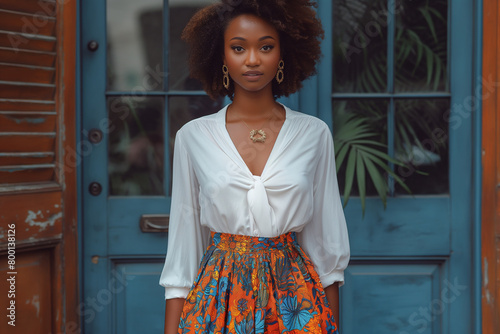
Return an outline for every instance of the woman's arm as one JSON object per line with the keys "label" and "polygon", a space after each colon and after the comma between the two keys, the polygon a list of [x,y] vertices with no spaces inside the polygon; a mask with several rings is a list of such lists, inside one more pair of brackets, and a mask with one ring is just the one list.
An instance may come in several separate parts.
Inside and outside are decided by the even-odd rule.
{"label": "woman's arm", "polygon": [[335,282],[335,283],[325,288],[324,289],[327,299],[334,316],[336,322],[340,333],[339,314],[339,289],[338,282]]}
{"label": "woman's arm", "polygon": [[184,298],[175,298],[171,299],[166,299],[165,321],[164,334],[177,334],[181,315],[183,307],[185,300]]}

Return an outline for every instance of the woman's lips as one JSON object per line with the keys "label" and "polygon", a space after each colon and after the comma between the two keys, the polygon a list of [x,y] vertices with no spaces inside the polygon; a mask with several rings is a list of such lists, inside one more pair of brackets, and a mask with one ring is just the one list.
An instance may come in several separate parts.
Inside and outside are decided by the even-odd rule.
{"label": "woman's lips", "polygon": [[249,81],[255,81],[259,79],[263,74],[262,72],[256,71],[248,71],[243,74]]}

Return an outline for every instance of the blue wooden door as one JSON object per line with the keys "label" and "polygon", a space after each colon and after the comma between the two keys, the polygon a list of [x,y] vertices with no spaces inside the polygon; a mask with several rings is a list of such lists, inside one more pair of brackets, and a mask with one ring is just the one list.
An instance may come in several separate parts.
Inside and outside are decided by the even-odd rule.
{"label": "blue wooden door", "polygon": [[82,71],[82,109],[81,156],[83,163],[83,251],[82,261],[83,277],[82,320],[85,333],[159,333],[163,332],[164,304],[164,290],[158,284],[167,245],[167,235],[164,230],[170,207],[170,175],[173,141],[176,131],[188,120],[217,111],[221,107],[222,101],[211,101],[201,89],[199,84],[189,79],[184,46],[180,40],[181,31],[196,9],[211,1],[115,0],[90,0],[82,2],[81,20],[82,24],[81,47]]}
{"label": "blue wooden door", "polygon": [[[350,142],[349,151],[337,151],[338,172],[341,191],[353,191],[345,210],[350,235],[352,258],[346,273],[346,284],[341,290],[341,325],[343,333],[473,333],[476,292],[472,273],[474,252],[478,245],[473,244],[474,236],[472,167],[479,154],[472,149],[479,136],[472,133],[473,123],[472,111],[481,96],[476,89],[474,49],[474,1],[465,1],[325,0],[319,2],[319,13],[325,26],[324,57],[311,92],[301,95],[301,107],[317,106],[317,115],[332,125],[337,146]],[[388,167],[412,190],[411,194],[375,162],[382,159],[378,152],[386,153],[401,164],[388,162]],[[383,206],[379,193],[387,194],[387,208]],[[361,196],[366,193],[366,210],[363,215]],[[381,177],[376,177],[374,170],[379,170]],[[367,185],[358,190],[359,183]]]}
{"label": "blue wooden door", "polygon": [[[473,282],[472,277],[472,185],[473,140],[470,96],[474,96],[473,63],[473,4],[469,1],[371,1],[319,0],[319,12],[325,28],[324,55],[317,76],[307,81],[301,92],[284,101],[289,106],[322,118],[338,133],[338,125],[348,116],[361,118],[372,127],[372,139],[387,145],[379,148],[406,165],[388,165],[414,192],[410,195],[392,178],[382,174],[386,180],[387,206],[385,210],[377,194],[379,189],[370,183],[371,173],[366,172],[366,207],[364,215],[355,176],[351,197],[345,210],[351,239],[352,261],[346,273],[346,284],[341,290],[341,321],[343,333],[472,333]],[[158,284],[166,249],[167,234],[163,231],[170,207],[170,171],[174,134],[187,120],[217,111],[225,101],[210,101],[198,84],[188,78],[185,47],[180,41],[180,32],[196,9],[214,1],[196,0],[88,0],[81,3],[82,120],[81,146],[76,158],[82,168],[83,236],[82,269],[83,275],[81,312],[84,333],[161,333],[163,327],[164,305],[163,290]],[[338,172],[342,191],[345,187],[347,158]]]}

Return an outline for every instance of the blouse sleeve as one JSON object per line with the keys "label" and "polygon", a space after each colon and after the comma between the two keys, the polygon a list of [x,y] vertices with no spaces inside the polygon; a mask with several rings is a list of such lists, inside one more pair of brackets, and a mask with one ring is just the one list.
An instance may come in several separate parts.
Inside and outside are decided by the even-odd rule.
{"label": "blouse sleeve", "polygon": [[174,151],[172,182],[172,196],[168,235],[168,245],[166,257],[159,284],[165,288],[165,299],[186,298],[190,288],[195,280],[199,265],[210,238],[210,230],[206,227],[200,225],[198,200],[199,186],[187,151],[182,140],[181,129],[176,135]]}
{"label": "blouse sleeve", "polygon": [[344,285],[344,271],[348,264],[350,257],[350,252],[347,228],[339,193],[336,173],[334,148],[331,132],[325,123],[325,129],[322,133],[322,141],[323,149],[318,152],[318,163],[314,178],[314,204],[312,221],[308,223],[298,235],[298,241],[305,252],[310,258],[320,278],[323,288],[339,281],[339,286]]}

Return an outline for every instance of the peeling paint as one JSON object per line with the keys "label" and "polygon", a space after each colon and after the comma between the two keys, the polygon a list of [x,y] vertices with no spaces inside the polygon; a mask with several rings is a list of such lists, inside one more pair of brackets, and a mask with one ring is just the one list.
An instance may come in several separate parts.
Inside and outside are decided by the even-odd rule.
{"label": "peeling paint", "polygon": [[24,122],[34,124],[40,124],[45,122],[47,120],[44,118],[29,118],[25,117],[21,118],[17,117],[5,116],[10,119],[11,119],[18,124],[20,124]]}
{"label": "peeling paint", "polygon": [[483,271],[483,284],[485,295],[486,301],[489,305],[493,305],[493,299],[491,293],[488,288],[489,281],[488,274],[488,262],[487,258],[484,258],[483,263],[484,270]]}
{"label": "peeling paint", "polygon": [[39,295],[34,295],[31,300],[26,300],[26,304],[30,304],[34,306],[36,310],[37,314],[38,319],[39,318],[40,310],[40,304]]}
{"label": "peeling paint", "polygon": [[483,286],[487,286],[489,282],[488,273],[488,261],[486,257],[484,259],[484,270],[483,275],[484,279],[483,282]]}
{"label": "peeling paint", "polygon": [[24,222],[28,223],[31,226],[38,226],[40,227],[39,232],[43,231],[49,226],[54,226],[56,220],[62,217],[62,212],[60,212],[49,217],[48,217],[46,221],[34,221],[38,218],[44,218],[43,214],[40,209],[37,213],[36,213],[30,210],[29,209],[28,214],[28,215]]}
{"label": "peeling paint", "polygon": [[493,305],[493,302],[492,297],[490,291],[486,289],[485,292],[486,301],[489,305]]}

